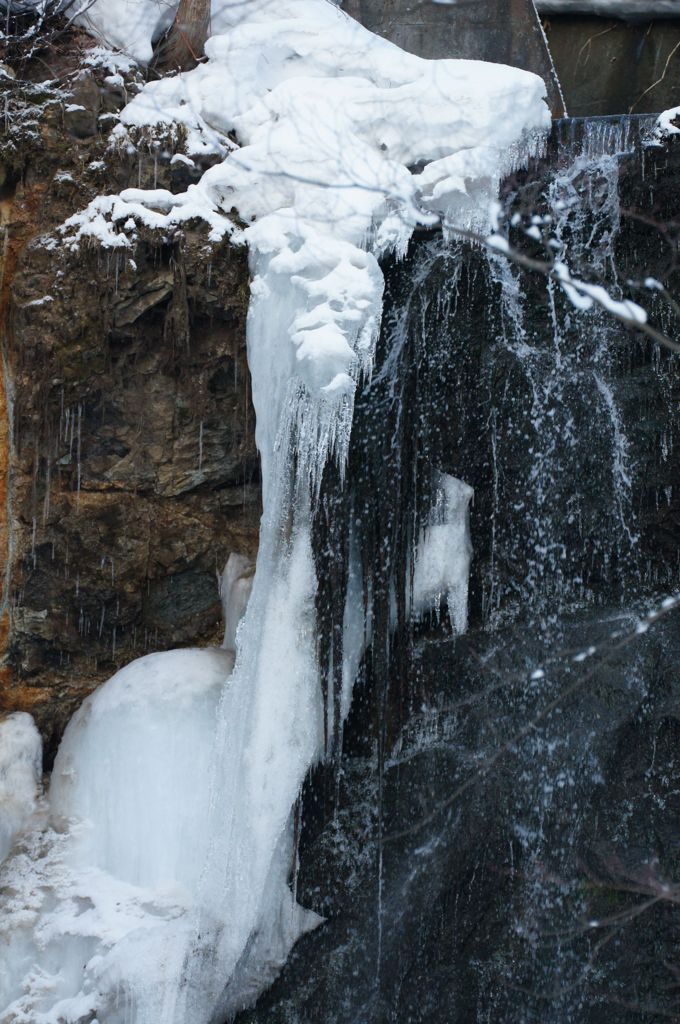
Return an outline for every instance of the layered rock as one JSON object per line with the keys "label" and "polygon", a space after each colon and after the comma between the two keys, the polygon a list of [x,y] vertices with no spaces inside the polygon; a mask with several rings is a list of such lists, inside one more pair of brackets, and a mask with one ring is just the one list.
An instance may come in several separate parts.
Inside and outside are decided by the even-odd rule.
{"label": "layered rock", "polygon": [[231,550],[253,554],[257,544],[259,481],[245,349],[248,274],[244,251],[208,244],[204,227],[198,224],[172,235],[138,237],[133,249],[113,252],[92,239],[74,248],[58,227],[96,195],[136,184],[184,188],[198,168],[186,159],[171,160],[182,137],[141,141],[114,149],[106,142],[119,110],[137,87],[137,73],[78,36],[59,46],[59,81],[30,82],[31,67],[8,85],[8,108],[0,148],[5,177],[3,192],[4,261],[2,281],[4,369],[0,424],[0,499],[7,510],[0,532],[5,577],[3,583],[0,710],[31,710],[45,734],[48,758],[72,711],[96,684],[134,656],[187,643],[213,643],[220,635],[218,577]]}

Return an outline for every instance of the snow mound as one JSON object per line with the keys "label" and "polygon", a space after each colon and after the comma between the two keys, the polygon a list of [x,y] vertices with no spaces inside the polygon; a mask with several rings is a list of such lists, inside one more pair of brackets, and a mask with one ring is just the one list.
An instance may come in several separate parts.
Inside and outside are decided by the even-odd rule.
{"label": "snow mound", "polygon": [[660,142],[667,140],[669,136],[680,134],[680,128],[676,122],[680,122],[680,106],[676,106],[662,112],[658,117],[655,125],[654,134],[655,139]]}
{"label": "snow mound", "polygon": [[[80,12],[74,19],[105,45],[118,49],[134,60],[143,63],[149,62],[153,55],[153,44],[172,23],[179,0],[118,0],[86,0],[78,5]],[[75,13],[70,9],[69,17]]]}
{"label": "snow mound", "polygon": [[208,811],[206,785],[209,769],[211,729],[220,692],[233,667],[233,653],[217,649],[188,649],[148,655],[127,665],[83,703],[67,727],[54,765],[49,796],[54,821],[66,827],[71,819],[89,823],[78,841],[81,862],[100,868],[132,884],[146,886],[180,885],[189,892],[195,891],[200,869],[186,848],[185,837],[204,829]]}

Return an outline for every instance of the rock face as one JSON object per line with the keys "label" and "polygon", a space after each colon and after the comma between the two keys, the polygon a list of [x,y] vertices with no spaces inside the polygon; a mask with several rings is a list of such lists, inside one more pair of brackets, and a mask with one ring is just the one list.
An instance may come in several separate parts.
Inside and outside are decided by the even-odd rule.
{"label": "rock face", "polygon": [[[669,1013],[668,977],[679,935],[677,912],[670,902],[641,910],[667,877],[678,878],[677,742],[680,737],[677,619],[640,643],[621,649],[559,704],[561,720],[539,721],[527,734],[527,722],[549,694],[565,693],[576,681],[574,671],[552,677],[541,693],[519,699],[521,670],[545,663],[545,642],[557,650],[573,650],[609,637],[609,610],[599,620],[575,617],[537,639],[521,628],[498,632],[492,640],[475,632],[461,642],[420,641],[408,667],[418,706],[385,768],[380,800],[375,758],[361,722],[362,743],[357,742],[357,720],[350,724],[337,794],[330,798],[324,827],[318,779],[305,803],[306,835],[300,850],[299,900],[326,916],[326,924],[298,944],[278,982],[242,1020],[251,1024],[348,1024],[355,1021],[406,1024],[545,1024],[546,1020],[590,1024],[652,1022],[660,1018],[639,1010],[654,1006]],[[621,926],[589,928],[586,921],[620,916]],[[510,739],[513,747],[489,772],[485,768]]]}
{"label": "rock face", "polygon": [[[634,1024],[677,1016],[679,837],[680,607],[639,628],[635,613],[677,591],[680,556],[680,454],[672,440],[680,426],[680,368],[676,357],[656,349],[597,312],[577,314],[562,293],[542,278],[509,273],[506,261],[422,239],[403,263],[389,267],[379,366],[358,403],[347,484],[358,500],[339,499],[326,521],[347,517],[369,549],[363,569],[372,582],[374,648],[365,659],[337,763],[311,778],[303,802],[297,898],[328,921],[299,944],[278,981],[242,1019],[246,1024],[439,1024]],[[523,232],[533,216],[550,217],[548,233],[566,243],[570,269],[588,279],[631,281],[648,274],[676,288],[673,248],[662,246],[655,222],[672,223],[679,150],[640,147],[640,123],[556,126],[548,160],[507,183],[504,203],[514,243],[526,256],[541,257],[542,241]],[[418,520],[431,464],[474,485],[471,622],[467,636],[452,639],[444,626],[399,620],[399,595],[407,578],[403,524]],[[640,297],[654,321],[675,337],[676,320],[648,290]],[[386,645],[384,605],[396,609],[398,628]]]}
{"label": "rock face", "polygon": [[201,225],[166,238],[139,237],[133,251],[111,252],[93,240],[71,250],[57,228],[98,194],[137,184],[184,188],[196,168],[171,158],[179,140],[149,140],[117,152],[107,148],[106,137],[127,94],[136,88],[134,74],[116,78],[91,50],[82,57],[74,40],[60,51],[63,86],[11,82],[0,152],[5,179],[2,195],[4,246],[2,289],[4,375],[0,401],[0,498],[7,513],[0,528],[0,556],[5,570],[0,625],[0,711],[30,710],[46,737],[48,759],[73,709],[96,684],[132,658],[151,650],[221,640],[217,577],[232,549],[252,555],[256,549],[259,508],[258,469],[245,349],[248,274],[244,251],[208,244]]}

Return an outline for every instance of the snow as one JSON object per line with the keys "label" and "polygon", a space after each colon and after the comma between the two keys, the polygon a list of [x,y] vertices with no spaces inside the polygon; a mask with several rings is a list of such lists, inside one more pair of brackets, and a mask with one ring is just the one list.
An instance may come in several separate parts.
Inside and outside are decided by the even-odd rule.
{"label": "snow", "polygon": [[680,134],[680,127],[673,122],[680,120],[680,105],[664,111],[658,116],[655,128],[655,136],[660,142],[672,135]]}
{"label": "snow", "polygon": [[81,58],[83,67],[104,68],[108,70],[111,75],[128,75],[135,67],[137,63],[133,58],[104,46],[95,46],[84,52]]}
{"label": "snow", "polygon": [[133,60],[143,63],[150,61],[153,55],[152,43],[171,25],[178,4],[164,0],[93,0],[85,0],[77,5],[79,13],[69,10],[69,15],[106,46],[114,47]]}
{"label": "snow", "polygon": [[[0,886],[10,893],[0,927],[5,949],[0,974],[0,1020],[50,1024],[76,1021],[95,1011],[114,1024],[125,1021],[124,1009],[113,1005],[115,986],[143,974],[146,984],[162,984],[162,951],[175,929],[184,930],[198,871],[185,838],[203,825],[207,811],[206,776],[209,757],[202,743],[233,657],[222,651],[187,650],[148,656],[125,667],[83,704],[69,725],[58,753],[49,794],[51,824],[30,834],[0,874]],[[144,988],[136,991],[143,1006]]]}
{"label": "snow", "polygon": [[[220,904],[198,908],[205,854],[196,856],[211,817],[211,740],[218,705],[234,662],[233,650],[187,649],[149,655],[127,665],[86,700],[69,723],[56,759],[49,792],[49,823],[35,823],[0,872],[0,885],[8,893],[0,926],[0,939],[5,945],[0,971],[0,1021],[15,1024],[73,1024],[95,1012],[105,1024],[173,1019],[166,977],[182,970],[185,951],[194,938],[200,912],[211,937],[231,922],[216,917]],[[287,885],[287,860],[276,857],[263,894],[270,908],[250,955],[239,963],[239,998],[254,998],[280,968],[296,938],[320,920],[297,906]],[[30,716],[19,714],[0,722],[0,796],[3,844],[8,845],[7,823],[15,834],[30,821],[36,806],[40,773],[40,739]],[[231,584],[224,603],[232,629],[248,595],[240,583],[251,562],[233,555],[224,574]],[[283,829],[281,841],[286,848],[290,837]]]}
{"label": "snow", "polygon": [[[369,367],[381,312],[382,276],[376,259],[390,249],[403,251],[416,224],[434,223],[443,212],[457,227],[482,229],[501,179],[541,147],[550,120],[542,80],[524,71],[473,61],[425,61],[375,36],[324,0],[250,0],[249,5],[227,5],[213,10],[213,36],[206,45],[207,62],[188,73],[149,83],[125,108],[113,136],[123,145],[128,130],[146,126],[184,125],[189,157],[211,153],[221,160],[183,193],[129,189],[114,199],[101,197],[64,226],[74,243],[91,234],[110,247],[127,244],[122,226],[130,216],[153,228],[169,229],[197,217],[209,223],[213,241],[227,236],[249,244],[255,287],[272,296],[293,288],[286,329],[275,337],[279,378],[267,393],[283,402],[294,392],[303,404],[310,393],[323,399],[306,418],[303,448],[321,466],[330,450],[346,451],[355,382]],[[266,418],[258,417],[258,442],[264,461],[273,447],[280,411],[275,406]],[[242,230],[234,225],[233,208],[248,226]],[[236,132],[242,148],[235,148],[226,133]]]}
{"label": "snow", "polygon": [[28,823],[36,809],[40,792],[42,759],[42,746],[40,736],[31,716],[26,713],[17,712],[0,720],[0,863],[6,858],[16,837]]}
{"label": "snow", "polygon": [[577,309],[584,311],[588,311],[595,305],[599,306],[615,316],[620,320],[636,324],[645,324],[647,320],[647,314],[645,310],[632,300],[615,300],[603,286],[585,282],[572,276],[567,266],[559,261],[555,261],[553,267],[556,277],[568,298]]}
{"label": "snow", "polygon": [[[311,542],[311,513],[324,467],[331,457],[345,464],[357,381],[370,374],[382,310],[382,254],[405,251],[415,226],[445,220],[458,228],[487,231],[499,180],[543,148],[550,119],[543,81],[526,71],[471,61],[424,61],[373,35],[325,0],[253,0],[214,8],[206,62],[187,73],[150,82],[123,110],[111,142],[126,147],[140,129],[186,129],[186,156],[217,160],[187,192],[129,189],[118,196],[101,196],[63,225],[63,240],[74,247],[90,240],[134,251],[137,224],[169,232],[193,219],[207,222],[211,239],[248,244],[252,283],[246,338],[262,470],[263,513],[253,590],[238,631],[227,613],[222,651],[159,654],[127,666],[89,700],[70,725],[59,753],[51,793],[53,838],[36,836],[32,862],[15,858],[6,865],[17,897],[1,1005],[24,999],[31,1024],[76,1021],[75,1009],[59,1010],[59,999],[98,1015],[99,1024],[200,1024],[224,1018],[271,980],[297,936],[320,920],[297,906],[287,880],[294,860],[292,817],[302,782],[323,751],[323,707],[317,658],[316,579]],[[446,593],[455,625],[463,628],[468,564],[467,506],[470,489],[445,476],[416,562],[418,608]],[[162,17],[155,3],[99,0],[88,14],[101,37],[144,59]],[[358,601],[345,615],[342,709],[346,714],[362,646],[370,629]],[[223,594],[238,603],[247,595],[245,566],[233,563],[223,576]],[[355,556],[348,599],[361,590]]]}

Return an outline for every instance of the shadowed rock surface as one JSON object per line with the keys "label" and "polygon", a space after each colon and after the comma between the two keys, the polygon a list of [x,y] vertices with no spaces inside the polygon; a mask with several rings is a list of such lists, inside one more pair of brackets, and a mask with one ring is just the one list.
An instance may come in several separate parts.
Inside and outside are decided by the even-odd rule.
{"label": "shadowed rock surface", "polygon": [[[319,931],[301,940],[272,991],[238,1021],[295,1024],[367,1022],[528,1024],[657,1021],[659,1017],[638,1009],[655,1006],[669,1014],[676,1006],[670,975],[680,932],[677,911],[669,901],[641,911],[642,903],[680,870],[678,854],[677,744],[680,733],[678,617],[642,640],[612,654],[610,632],[624,625],[616,613],[567,618],[537,638],[520,629],[499,630],[493,639],[474,633],[459,641],[417,642],[408,668],[416,700],[413,714],[384,769],[380,830],[376,757],[356,716],[348,729],[337,794],[331,792],[323,815],[320,780],[311,786],[305,806],[306,836],[300,848],[299,899],[328,918]],[[555,655],[603,640],[608,651],[595,670],[561,664]],[[527,723],[550,699],[575,687],[558,705],[560,712],[527,731]],[[617,927],[588,928],[587,921],[631,912],[641,915]],[[525,679],[548,658],[547,679],[527,694]],[[513,747],[491,772],[484,767],[510,740]]]}
{"label": "shadowed rock surface", "polygon": [[550,15],[543,18],[546,33],[570,116],[583,116],[657,112],[678,105],[680,101],[680,62],[677,55],[680,42],[680,19],[657,21],[644,20],[632,22],[584,15]]}

